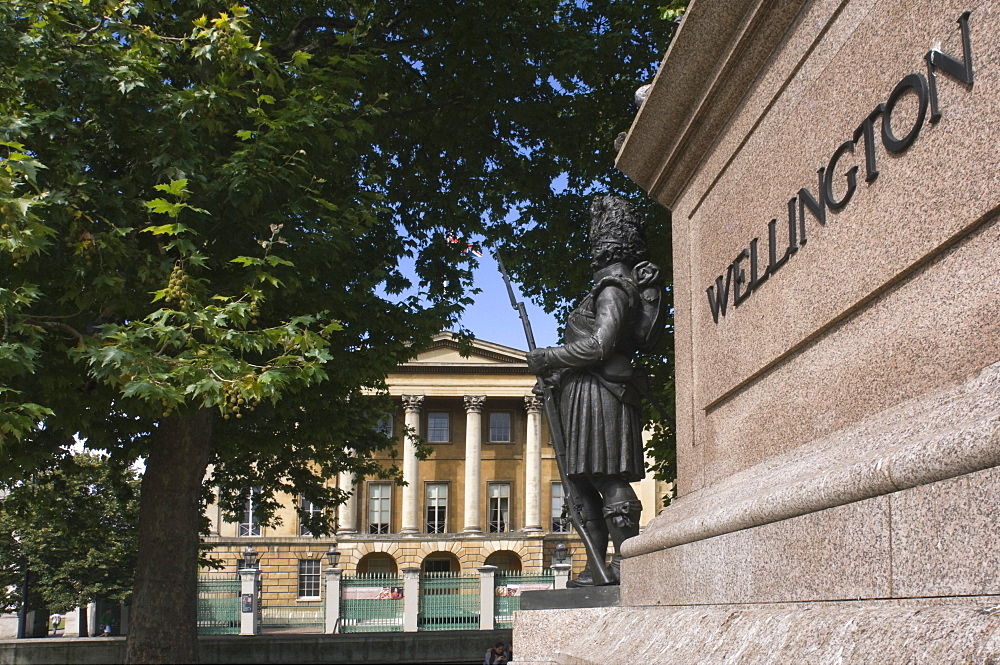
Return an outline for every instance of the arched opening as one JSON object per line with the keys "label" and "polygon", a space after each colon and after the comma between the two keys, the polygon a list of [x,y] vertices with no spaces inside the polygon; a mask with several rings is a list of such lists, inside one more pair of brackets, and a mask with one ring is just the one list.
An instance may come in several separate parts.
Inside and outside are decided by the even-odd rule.
{"label": "arched opening", "polygon": [[519,574],[522,570],[522,563],[519,556],[515,552],[508,550],[499,550],[490,554],[486,559],[485,564],[496,566],[498,574]]}
{"label": "arched opening", "polygon": [[381,574],[394,575],[398,573],[398,569],[396,561],[391,555],[381,552],[365,554],[358,562],[357,569],[357,574]]}
{"label": "arched opening", "polygon": [[421,568],[423,573],[454,572],[460,572],[461,566],[457,557],[453,554],[449,552],[437,551],[430,554],[422,561]]}

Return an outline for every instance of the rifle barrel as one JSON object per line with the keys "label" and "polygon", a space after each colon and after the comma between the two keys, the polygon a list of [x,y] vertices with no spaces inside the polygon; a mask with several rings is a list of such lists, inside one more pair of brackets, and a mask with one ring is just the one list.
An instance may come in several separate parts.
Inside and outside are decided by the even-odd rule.
{"label": "rifle barrel", "polygon": [[495,256],[507,289],[512,308],[517,311],[523,327],[529,351],[534,350],[536,346],[533,333],[524,303],[517,300],[509,275],[498,252]]}

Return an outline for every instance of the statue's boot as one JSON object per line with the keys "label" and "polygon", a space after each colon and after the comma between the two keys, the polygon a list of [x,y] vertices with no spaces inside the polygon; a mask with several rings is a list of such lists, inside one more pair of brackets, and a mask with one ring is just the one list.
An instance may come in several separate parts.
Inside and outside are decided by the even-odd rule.
{"label": "statue's boot", "polygon": [[614,554],[609,568],[616,582],[620,581],[620,565],[622,558],[620,552],[621,544],[627,539],[639,535],[639,520],[641,513],[641,502],[634,500],[629,500],[616,503],[605,506],[604,511],[606,522],[606,528],[614,545]]}
{"label": "statue's boot", "polygon": [[[588,519],[586,523],[586,528],[593,538],[597,551],[603,554],[606,552],[609,540],[609,533],[604,519]],[[567,588],[578,588],[595,586],[595,582],[592,570],[592,564],[588,559],[587,565],[577,578],[567,581]]]}

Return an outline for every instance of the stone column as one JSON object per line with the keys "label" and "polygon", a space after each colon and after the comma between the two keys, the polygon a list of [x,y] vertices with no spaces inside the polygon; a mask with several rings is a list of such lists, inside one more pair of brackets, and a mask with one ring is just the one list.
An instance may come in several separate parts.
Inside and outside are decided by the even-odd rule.
{"label": "stone column", "polygon": [[338,624],[340,617],[341,591],[341,585],[342,569],[338,568],[329,568],[325,569],[326,583],[325,624],[325,633],[330,634],[338,632]]}
{"label": "stone column", "polygon": [[557,590],[566,589],[572,566],[571,564],[562,563],[558,563],[551,566],[554,576],[554,588]]}
{"label": "stone column", "polygon": [[482,410],[485,399],[483,395],[468,395],[463,398],[466,411],[466,433],[464,491],[464,533],[482,533],[481,496],[482,429]]}
{"label": "stone column", "polygon": [[495,574],[498,567],[491,565],[485,565],[478,568],[480,575],[480,630],[493,630],[495,626]]}
{"label": "stone column", "polygon": [[403,627],[404,632],[416,632],[418,628],[420,567],[410,567],[402,569],[403,581],[404,586],[403,591],[404,608]]}
{"label": "stone column", "polygon": [[88,611],[87,615],[88,619],[87,624],[87,636],[97,636],[99,633],[98,626],[97,605],[95,601],[88,604]]}
{"label": "stone column", "polygon": [[241,626],[240,635],[255,635],[258,631],[258,609],[259,599],[257,595],[259,570],[251,568],[238,570],[241,582]]}
{"label": "stone column", "polygon": [[[416,534],[420,532],[420,512],[419,461],[416,455],[416,440],[408,434],[404,439],[403,466],[403,477],[407,484],[402,489],[402,524],[401,532],[405,534]],[[405,412],[405,423],[408,429],[415,433],[420,434],[420,414],[424,399],[424,395],[403,395],[402,399]]]}
{"label": "stone column", "polygon": [[541,487],[542,482],[541,463],[541,413],[543,402],[540,397],[533,395],[524,397],[527,414],[527,431],[525,457],[525,514],[524,531],[529,532],[542,532]]}
{"label": "stone column", "polygon": [[353,534],[357,533],[358,528],[357,519],[357,486],[354,485],[354,478],[352,473],[348,472],[341,472],[339,475],[339,486],[342,490],[351,492],[349,498],[342,504],[338,508],[337,535]]}

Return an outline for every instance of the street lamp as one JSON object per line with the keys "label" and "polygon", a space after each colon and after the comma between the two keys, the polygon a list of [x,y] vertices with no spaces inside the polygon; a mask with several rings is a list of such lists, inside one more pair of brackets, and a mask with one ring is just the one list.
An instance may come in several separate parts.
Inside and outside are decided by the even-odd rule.
{"label": "street lamp", "polygon": [[564,564],[568,555],[568,548],[564,542],[559,542],[555,548],[555,557],[558,564]]}
{"label": "street lamp", "polygon": [[257,560],[257,555],[252,545],[247,545],[243,553],[243,567],[246,569],[254,568]]}
{"label": "street lamp", "polygon": [[326,555],[330,568],[337,568],[341,556],[341,552],[337,549],[336,544],[331,545],[326,554]]}

